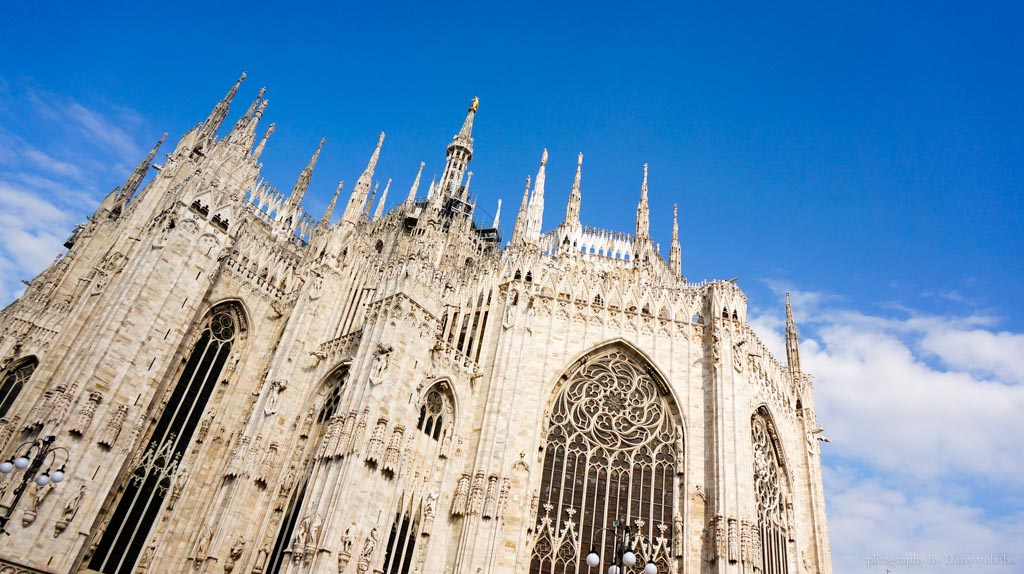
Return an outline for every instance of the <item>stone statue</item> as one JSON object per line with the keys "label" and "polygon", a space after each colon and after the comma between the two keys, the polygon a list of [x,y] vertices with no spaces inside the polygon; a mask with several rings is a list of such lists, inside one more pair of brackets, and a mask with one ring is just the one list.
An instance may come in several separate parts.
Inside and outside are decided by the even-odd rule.
{"label": "stone statue", "polygon": [[359,558],[357,564],[357,571],[361,574],[365,573],[368,569],[372,556],[377,544],[377,529],[373,528],[370,532],[364,544]]}
{"label": "stone statue", "polygon": [[355,535],[354,532],[356,525],[354,522],[345,530],[341,540],[341,547],[340,551],[349,554],[351,554],[352,547],[354,543],[354,539]]}
{"label": "stone statue", "polygon": [[287,389],[288,384],[286,380],[275,380],[271,382],[267,403],[264,408],[264,414],[268,416],[277,412],[278,406],[278,402],[280,393]]}

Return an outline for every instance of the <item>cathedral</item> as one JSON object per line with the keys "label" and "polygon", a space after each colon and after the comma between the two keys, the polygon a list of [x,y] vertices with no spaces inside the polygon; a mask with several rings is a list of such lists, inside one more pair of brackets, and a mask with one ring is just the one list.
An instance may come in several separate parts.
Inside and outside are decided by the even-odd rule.
{"label": "cathedral", "polygon": [[405,194],[377,184],[375,168],[386,147],[383,132],[351,190],[339,185],[325,213],[316,218],[302,208],[323,140],[287,195],[262,180],[260,158],[275,126],[260,126],[268,100],[260,93],[232,124],[227,115],[245,74],[203,120],[154,163],[162,141],[66,241],[65,249],[0,316],[0,461],[0,573],[71,573],[594,574],[661,573],[828,574],[831,566],[812,380],[800,367],[797,332],[787,298],[786,362],[774,358],[748,324],[746,298],[734,281],[688,282],[683,276],[677,222],[666,260],[649,233],[647,166],[637,170],[639,196],[634,234],[588,227],[580,222],[582,153],[576,165],[562,224],[544,231],[547,151],[526,184],[510,236],[502,238],[497,219],[480,221],[471,187],[476,98],[446,149],[443,175],[426,185],[418,174]]}

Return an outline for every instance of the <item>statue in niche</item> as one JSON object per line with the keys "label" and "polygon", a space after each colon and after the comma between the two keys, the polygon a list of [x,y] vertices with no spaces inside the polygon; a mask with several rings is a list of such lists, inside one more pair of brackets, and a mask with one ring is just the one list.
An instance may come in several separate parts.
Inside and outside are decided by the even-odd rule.
{"label": "statue in niche", "polygon": [[145,548],[135,568],[140,571],[147,571],[151,564],[155,553],[156,545],[150,545]]}
{"label": "statue in niche", "polygon": [[224,571],[228,573],[232,572],[234,566],[241,558],[247,541],[241,535],[229,549],[229,556],[224,565]]}
{"label": "statue in niche", "polygon": [[205,560],[213,538],[213,533],[209,525],[204,525],[197,542],[195,554],[195,558],[196,562],[201,562]]}
{"label": "statue in niche", "polygon": [[168,503],[168,510],[173,510],[182,493],[184,487],[189,477],[189,468],[182,466],[175,477]]}
{"label": "statue in niche", "polygon": [[54,538],[58,537],[69,525],[76,515],[86,490],[86,484],[81,484],[76,494],[71,497],[65,505],[62,511],[61,517],[57,521],[55,525]]}
{"label": "statue in niche", "polygon": [[264,414],[268,416],[276,413],[278,409],[278,402],[280,393],[287,389],[288,384],[286,380],[273,380],[270,385],[270,390],[267,402],[264,408]]}
{"label": "statue in niche", "polygon": [[347,554],[351,554],[352,547],[354,543],[355,534],[354,532],[356,525],[354,521],[345,531],[341,539],[341,547],[340,551]]}
{"label": "statue in niche", "polygon": [[429,535],[434,519],[436,512],[436,506],[438,498],[438,494],[435,490],[428,495],[425,501],[423,511],[423,524],[422,533]]}
{"label": "statue in niche", "polygon": [[390,355],[392,349],[391,345],[379,344],[371,366],[370,375],[370,382],[375,385],[382,383],[389,365]]}
{"label": "statue in niche", "polygon": [[370,532],[364,544],[359,558],[357,564],[357,571],[361,574],[365,573],[369,569],[369,564],[378,541],[376,536],[378,536],[376,526]]}

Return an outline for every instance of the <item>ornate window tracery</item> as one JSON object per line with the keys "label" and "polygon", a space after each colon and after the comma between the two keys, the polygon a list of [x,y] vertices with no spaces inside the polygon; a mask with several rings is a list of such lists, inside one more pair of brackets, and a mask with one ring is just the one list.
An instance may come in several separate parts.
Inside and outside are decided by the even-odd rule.
{"label": "ornate window tracery", "polygon": [[454,410],[451,400],[445,392],[443,385],[435,385],[426,395],[421,405],[417,428],[435,440],[440,440],[445,429],[445,423],[454,423]]}
{"label": "ornate window tracery", "polygon": [[5,373],[0,381],[0,418],[5,417],[20,393],[38,365],[38,361],[34,356],[22,360],[15,364]]}
{"label": "ornate window tracery", "polygon": [[754,550],[755,567],[765,574],[788,574],[787,540],[788,524],[788,490],[781,455],[781,451],[774,428],[765,411],[761,408],[752,420],[752,430],[755,498],[757,503],[759,544]]}
{"label": "ornate window tracery", "polygon": [[150,439],[141,456],[135,459],[117,504],[109,515],[96,550],[89,563],[89,569],[107,574],[132,572],[178,469],[181,458],[201,420],[207,403],[233,348],[247,329],[247,324],[241,311],[234,303],[214,307],[202,324],[198,338],[163,411],[153,429]]}
{"label": "ornate window tracery", "polygon": [[663,394],[649,367],[628,349],[614,348],[584,358],[569,376],[547,416],[545,456],[537,516],[539,515],[530,574],[589,573],[584,557],[593,547],[603,559],[596,572],[605,572],[613,553],[613,533],[604,529],[617,520],[629,526],[638,536],[632,550],[638,555],[638,573],[647,561],[654,561],[660,572],[671,572],[670,548],[673,538],[674,493],[677,489],[677,470],[682,464],[682,435],[675,407]]}

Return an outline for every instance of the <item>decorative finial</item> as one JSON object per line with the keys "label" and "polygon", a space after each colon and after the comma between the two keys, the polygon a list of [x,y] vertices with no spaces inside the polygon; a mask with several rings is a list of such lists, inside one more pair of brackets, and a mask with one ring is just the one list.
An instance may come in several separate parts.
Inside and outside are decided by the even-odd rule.
{"label": "decorative finial", "polygon": [[477,97],[473,97],[471,103],[471,104],[468,110],[470,112],[476,113],[478,110],[479,102],[479,98]]}
{"label": "decorative finial", "polygon": [[541,162],[541,166],[545,166],[548,159],[548,152],[546,148],[545,148],[542,153]]}

